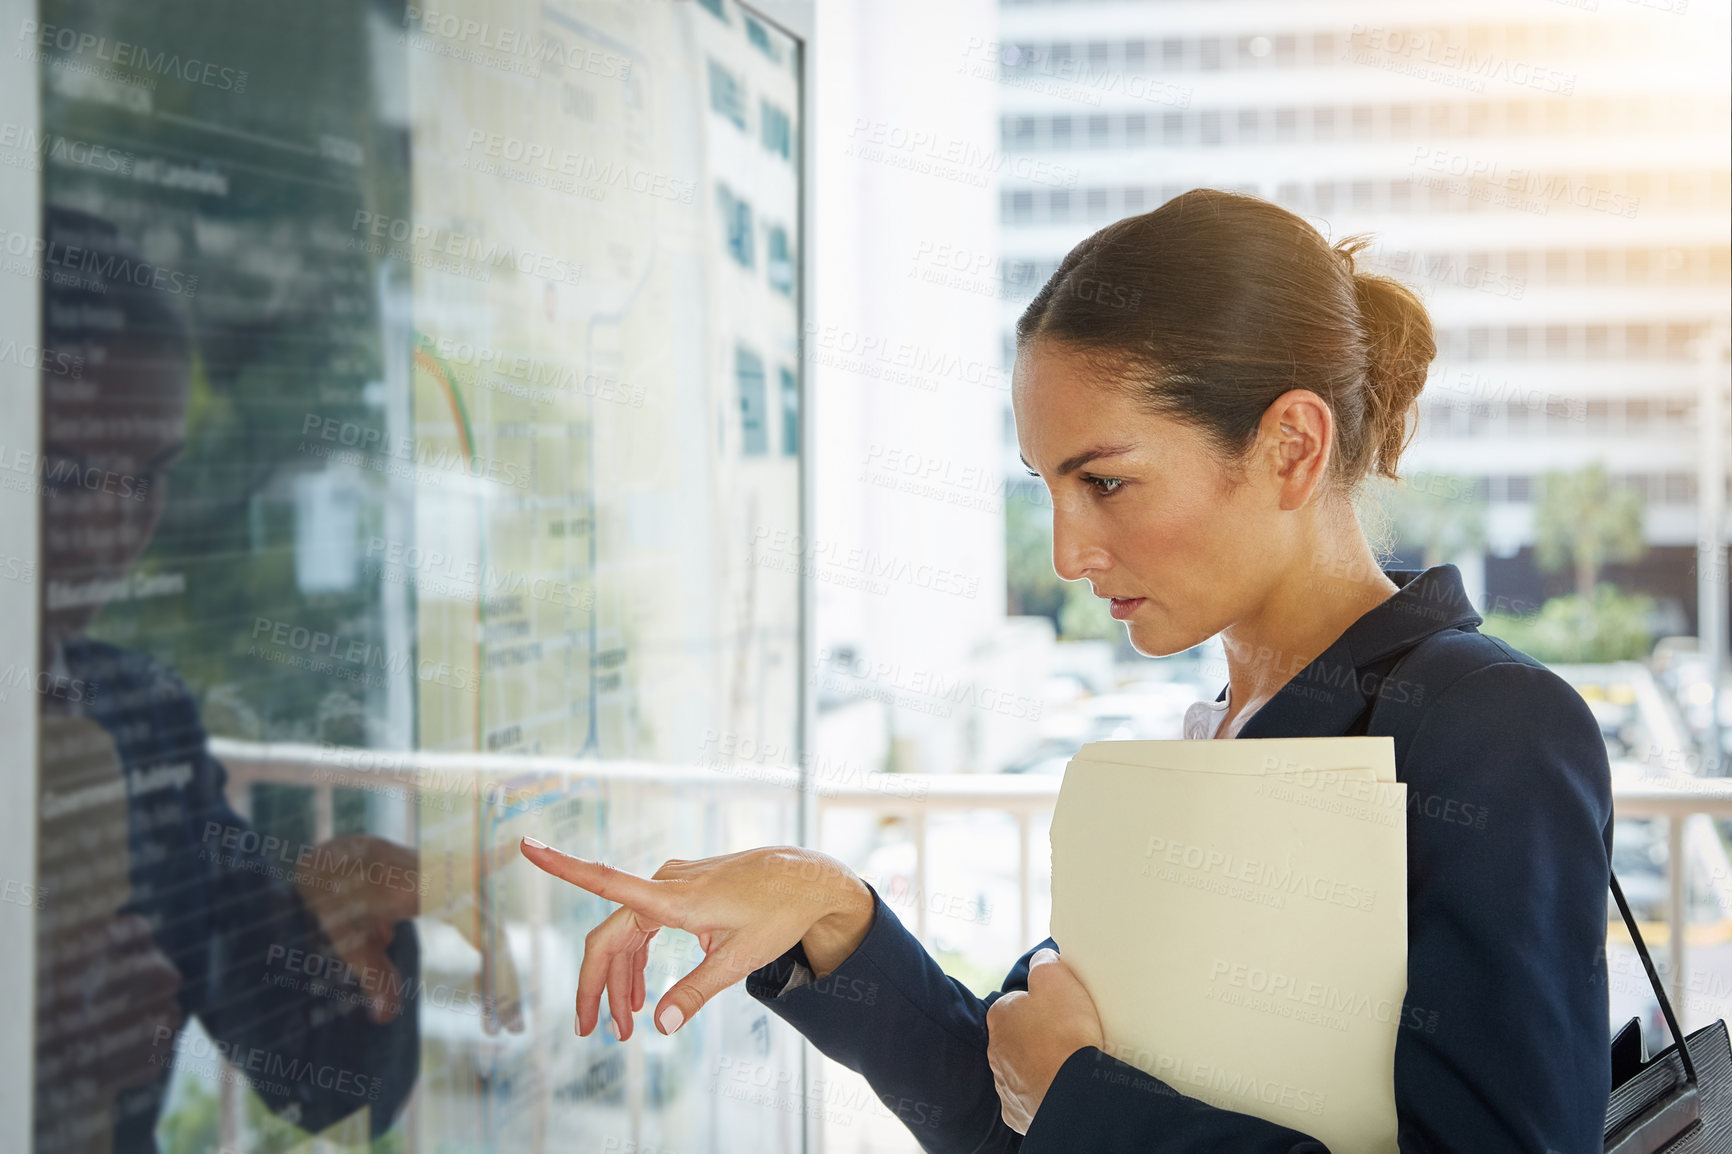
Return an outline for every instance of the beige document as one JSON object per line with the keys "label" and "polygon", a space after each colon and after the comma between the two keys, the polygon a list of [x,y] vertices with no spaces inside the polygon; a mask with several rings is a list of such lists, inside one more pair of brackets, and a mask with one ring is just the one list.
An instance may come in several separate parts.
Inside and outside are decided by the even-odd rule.
{"label": "beige document", "polygon": [[1067,767],[1053,823],[1052,936],[1092,996],[1103,1023],[1108,1053],[1211,1105],[1264,1118],[1321,1139],[1334,1154],[1392,1154],[1397,1149],[1392,1060],[1407,980],[1405,786],[1394,781],[1393,741],[1384,737],[1099,742],[1085,745]]}

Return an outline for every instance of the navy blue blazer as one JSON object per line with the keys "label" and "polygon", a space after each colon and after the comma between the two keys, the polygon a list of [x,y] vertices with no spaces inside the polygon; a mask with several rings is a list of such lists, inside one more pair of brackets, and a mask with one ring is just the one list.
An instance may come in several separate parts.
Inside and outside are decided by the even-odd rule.
{"label": "navy blue blazer", "polygon": [[[1530,657],[1483,633],[1453,564],[1422,570],[1385,570],[1401,590],[1363,615],[1246,721],[1240,738],[1368,734],[1394,737],[1398,779],[1408,786],[1409,974],[1393,1069],[1402,1154],[1442,1151],[1470,1154],[1600,1154],[1610,1081],[1608,992],[1604,950],[1612,822],[1610,767],[1600,730],[1584,700],[1568,683]],[[1073,1054],[1061,1068],[1024,1137],[1005,1126],[987,1060],[987,1008],[1002,992],[1025,989],[1030,950],[985,1001],[945,974],[875,892],[875,921],[859,948],[825,979],[784,990],[806,958],[799,946],[748,977],[747,990],[836,1061],[860,1073],[931,1154],[1231,1152],[1235,1154],[1327,1154],[1320,1140],[1234,1109],[1256,1086],[1168,1084],[1090,1046]]]}

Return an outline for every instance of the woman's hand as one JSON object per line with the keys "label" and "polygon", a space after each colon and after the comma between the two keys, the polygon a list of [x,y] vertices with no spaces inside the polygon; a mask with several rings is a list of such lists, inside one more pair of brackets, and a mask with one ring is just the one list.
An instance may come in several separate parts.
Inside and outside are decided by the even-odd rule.
{"label": "woman's hand", "polygon": [[643,1007],[649,943],[660,929],[669,925],[695,935],[705,959],[663,996],[653,1017],[663,1034],[672,1034],[711,998],[801,942],[817,977],[825,976],[851,954],[870,929],[875,904],[865,884],[839,861],[814,851],[790,847],[768,847],[697,861],[669,861],[647,880],[597,862],[572,857],[531,838],[523,838],[522,854],[544,871],[621,906],[586,936],[576,999],[576,1031],[586,1037],[596,1026],[604,987],[616,1035],[623,1041],[632,1034],[632,1014]]}
{"label": "woman's hand", "polygon": [[1001,1101],[1003,1121],[1015,1131],[1025,1135],[1044,1097],[1064,1062],[1076,1051],[1089,1046],[1104,1047],[1104,1036],[1092,999],[1071,970],[1053,949],[1038,950],[1031,959],[1026,992],[1015,991],[999,996],[988,1009],[988,1060]]}

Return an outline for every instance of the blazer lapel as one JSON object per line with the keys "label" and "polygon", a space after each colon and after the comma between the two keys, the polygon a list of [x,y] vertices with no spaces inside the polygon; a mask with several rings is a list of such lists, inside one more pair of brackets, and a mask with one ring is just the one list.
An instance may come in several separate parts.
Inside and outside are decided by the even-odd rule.
{"label": "blazer lapel", "polygon": [[[1445,629],[1477,627],[1482,621],[1463,588],[1457,566],[1446,563],[1425,570],[1385,569],[1384,573],[1400,587],[1395,594],[1361,616],[1321,654],[1284,685],[1246,721],[1238,738],[1343,736],[1368,707],[1376,690],[1376,675],[1367,668]],[[1215,700],[1224,700],[1228,689],[1224,686]]]}

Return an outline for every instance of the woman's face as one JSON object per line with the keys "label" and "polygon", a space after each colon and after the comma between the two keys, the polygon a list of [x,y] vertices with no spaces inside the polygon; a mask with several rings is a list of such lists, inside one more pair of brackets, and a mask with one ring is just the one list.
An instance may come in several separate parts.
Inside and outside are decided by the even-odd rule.
{"label": "woman's face", "polygon": [[1147,413],[1122,392],[1097,385],[1098,371],[1063,346],[1037,340],[1019,352],[1013,376],[1012,397],[1022,458],[1050,489],[1054,508],[1054,568],[1063,580],[1088,580],[1097,596],[1110,597],[1112,615],[1126,623],[1133,648],[1150,657],[1181,652],[1216,635],[1256,608],[1289,545],[1292,518],[1280,519],[1278,490],[1254,464],[1261,458],[1254,452],[1243,485],[1230,485],[1232,477],[1193,429],[1174,420]]}

